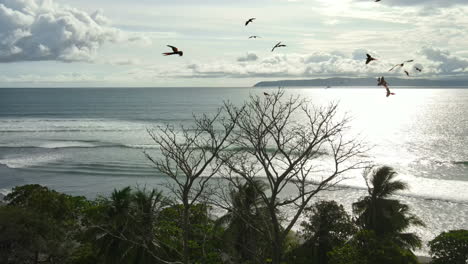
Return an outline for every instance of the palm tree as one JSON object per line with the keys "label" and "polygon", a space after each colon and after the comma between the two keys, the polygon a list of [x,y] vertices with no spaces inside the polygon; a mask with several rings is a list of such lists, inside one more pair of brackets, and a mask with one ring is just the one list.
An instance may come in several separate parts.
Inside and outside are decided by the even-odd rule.
{"label": "palm tree", "polygon": [[162,193],[155,190],[148,192],[144,190],[137,190],[133,195],[133,202],[134,206],[132,209],[132,238],[134,243],[136,244],[131,251],[132,257],[132,263],[158,263],[159,258],[155,257],[159,250],[160,246],[155,235],[156,233],[155,229],[158,222],[159,213],[167,203],[166,199],[163,197]]}
{"label": "palm tree", "polygon": [[409,213],[409,208],[406,204],[402,204],[399,200],[389,198],[399,192],[408,189],[407,184],[401,181],[395,179],[397,173],[390,167],[384,166],[373,170],[367,170],[365,174],[366,183],[368,184],[368,191],[369,195],[365,197],[353,204],[353,212],[358,215],[357,222],[363,229],[373,230],[378,237],[385,237],[392,240],[399,245],[405,248],[412,249],[417,248],[421,246],[421,240],[415,233],[403,233],[410,225],[424,226],[424,223],[417,217]]}
{"label": "palm tree", "polygon": [[126,254],[122,254],[132,247],[132,244],[124,240],[129,220],[130,209],[132,197],[131,187],[127,187],[120,190],[114,190],[109,199],[101,199],[99,207],[96,222],[91,232],[95,234],[95,242],[98,249],[98,253],[103,259],[104,263],[123,263]]}
{"label": "palm tree", "polygon": [[266,220],[268,216],[266,209],[259,194],[266,190],[266,185],[263,181],[257,180],[238,185],[236,190],[232,190],[230,194],[230,199],[231,207],[225,215],[218,219],[218,224],[222,224],[227,226],[226,231],[226,239],[232,246],[235,253],[238,256],[240,264],[246,261],[263,262],[266,255],[263,249],[262,243],[266,244],[264,237],[267,232],[264,232],[268,225]]}
{"label": "palm tree", "polygon": [[93,236],[92,240],[97,248],[99,256],[102,258],[104,263],[158,263],[159,259],[156,255],[158,247],[154,231],[157,221],[158,214],[166,202],[162,194],[154,190],[147,192],[141,189],[133,193],[130,187],[119,190],[114,190],[110,198],[102,198],[98,201],[98,205],[90,219],[92,223],[89,232]]}

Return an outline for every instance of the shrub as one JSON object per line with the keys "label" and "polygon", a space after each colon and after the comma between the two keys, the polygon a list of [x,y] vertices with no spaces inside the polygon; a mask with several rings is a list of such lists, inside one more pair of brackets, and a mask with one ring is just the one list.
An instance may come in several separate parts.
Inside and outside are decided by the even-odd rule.
{"label": "shrub", "polygon": [[408,264],[417,264],[418,262],[416,256],[410,251],[400,247],[390,239],[386,239],[378,238],[373,231],[363,230],[356,235],[352,240],[342,247],[336,248],[328,254],[330,264]]}
{"label": "shrub", "polygon": [[453,231],[444,232],[437,236],[436,238],[429,242],[430,252],[433,259],[432,264],[464,264],[468,263],[468,230],[451,230]]}

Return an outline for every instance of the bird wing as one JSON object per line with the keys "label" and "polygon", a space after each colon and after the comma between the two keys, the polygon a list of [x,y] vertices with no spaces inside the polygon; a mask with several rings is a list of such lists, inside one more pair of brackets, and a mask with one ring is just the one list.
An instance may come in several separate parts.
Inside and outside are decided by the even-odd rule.
{"label": "bird wing", "polygon": [[173,51],[174,52],[178,52],[178,49],[176,47],[169,45],[166,46],[170,47]]}
{"label": "bird wing", "polygon": [[280,47],[278,46],[282,43],[280,42],[278,42],[272,49],[271,51],[274,51],[275,48]]}
{"label": "bird wing", "polygon": [[366,54],[367,58],[369,59],[373,58],[368,54]]}
{"label": "bird wing", "polygon": [[248,19],[245,23],[246,27],[250,22],[254,22],[252,21],[256,18],[252,18]]}
{"label": "bird wing", "polygon": [[405,63],[410,63],[414,61],[415,60],[409,60],[405,61]]}
{"label": "bird wing", "polygon": [[406,71],[404,71],[407,76],[409,77],[409,72],[405,70]]}
{"label": "bird wing", "polygon": [[388,71],[391,71],[398,66],[402,65],[400,64],[398,64],[394,66]]}

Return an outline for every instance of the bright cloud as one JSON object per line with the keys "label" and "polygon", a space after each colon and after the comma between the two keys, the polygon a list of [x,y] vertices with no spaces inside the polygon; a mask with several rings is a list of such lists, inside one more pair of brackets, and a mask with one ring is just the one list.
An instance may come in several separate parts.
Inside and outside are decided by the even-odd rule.
{"label": "bright cloud", "polygon": [[33,61],[54,60],[67,62],[78,61],[91,61],[96,52],[104,43],[118,41],[120,31],[107,25],[109,20],[99,11],[90,14],[77,9],[56,4],[51,0],[36,1],[32,0],[0,0],[0,62]]}
{"label": "bright cloud", "polygon": [[[271,78],[308,78],[342,76],[353,77],[398,76],[403,77],[405,69],[415,77],[445,77],[457,75],[465,72],[468,67],[468,59],[452,55],[447,50],[425,47],[418,51],[414,57],[407,59],[414,59],[414,63],[407,63],[404,68],[397,68],[389,73],[390,68],[403,61],[382,58],[378,52],[362,49],[358,49],[349,54],[344,54],[336,51],[328,52],[317,52],[309,54],[299,54],[295,53],[285,54],[275,54],[261,58],[254,53],[250,53],[245,57],[241,57],[234,62],[230,61],[213,61],[205,63],[196,63],[188,64],[183,67],[165,68],[154,67],[143,69],[134,69],[131,74],[137,74],[141,79],[146,76],[197,78],[254,78],[258,77]],[[366,52],[380,59],[368,65],[365,64]],[[415,67],[424,69],[422,73],[416,72]],[[249,57],[257,59],[245,60]]]}

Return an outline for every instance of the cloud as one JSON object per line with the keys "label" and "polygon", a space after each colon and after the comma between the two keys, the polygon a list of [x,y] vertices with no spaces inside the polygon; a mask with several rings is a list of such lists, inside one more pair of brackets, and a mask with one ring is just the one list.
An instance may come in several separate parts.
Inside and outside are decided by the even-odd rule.
{"label": "cloud", "polygon": [[118,41],[121,36],[119,30],[109,26],[107,18],[99,11],[89,14],[83,11],[73,8],[56,4],[51,0],[0,0],[0,62],[35,61],[53,60],[66,62],[79,61],[91,61],[99,48],[105,43]]}
{"label": "cloud", "polygon": [[242,63],[208,63],[192,64],[187,67],[191,70],[191,74],[185,77],[229,77],[236,78],[259,77],[313,77],[336,76],[368,76],[388,70],[390,64],[386,63],[382,63],[370,65],[364,65],[365,57],[356,57],[346,56],[338,52],[317,52],[310,54],[276,54],[260,59],[253,63],[246,64]]}
{"label": "cloud", "polygon": [[245,55],[247,56],[242,56],[237,59],[238,62],[241,62],[254,61],[258,60],[258,56],[255,53],[249,52]]}
{"label": "cloud", "polygon": [[[333,77],[337,76],[344,77],[368,77],[383,76],[406,77],[402,70],[407,70],[414,78],[436,78],[458,76],[467,77],[468,59],[452,55],[447,51],[435,48],[424,48],[416,52],[415,56],[407,59],[415,59],[414,63],[407,63],[404,68],[397,68],[391,72],[388,71],[396,64],[401,62],[405,59],[387,58],[372,50],[358,49],[346,54],[339,52],[316,52],[309,54],[300,54],[296,53],[284,54],[279,53],[262,58],[252,53],[251,57],[258,57],[255,61],[247,63],[243,61],[233,62],[216,60],[211,62],[193,63],[182,66],[161,68],[156,66],[144,69],[133,69],[132,74],[143,78],[147,76],[194,78],[310,78]],[[365,63],[366,52],[380,59],[367,65]],[[415,67],[423,69],[422,73],[416,72]]]}
{"label": "cloud", "polygon": [[[411,1],[405,0],[384,0],[380,2],[377,4],[381,4],[393,6],[429,6],[446,7],[450,7],[456,5],[467,5],[468,3],[466,0],[409,0]],[[368,0],[355,0],[355,2],[371,2]]]}
{"label": "cloud", "polygon": [[464,72],[468,69],[468,59],[458,57],[451,55],[449,51],[428,47],[424,47],[419,53],[425,57],[432,62],[432,69],[436,72],[442,74],[455,74],[459,73]]}

